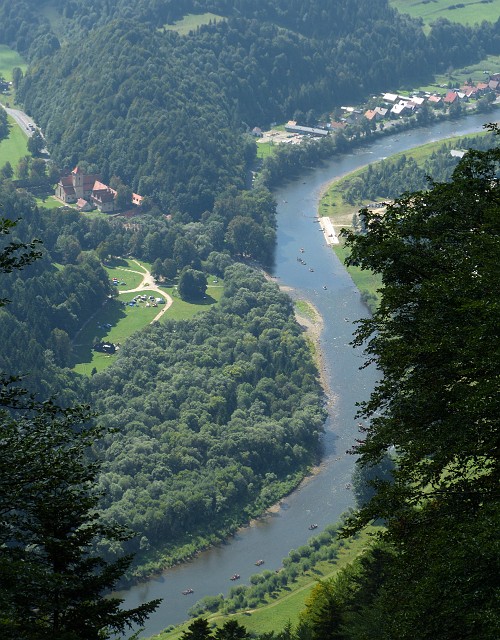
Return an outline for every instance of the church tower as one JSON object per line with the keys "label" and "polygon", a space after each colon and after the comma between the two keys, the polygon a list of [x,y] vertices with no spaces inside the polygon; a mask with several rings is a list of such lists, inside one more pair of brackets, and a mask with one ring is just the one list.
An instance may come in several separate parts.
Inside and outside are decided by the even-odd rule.
{"label": "church tower", "polygon": [[77,199],[84,198],[84,175],[81,169],[77,165],[72,172],[72,178],[75,195]]}

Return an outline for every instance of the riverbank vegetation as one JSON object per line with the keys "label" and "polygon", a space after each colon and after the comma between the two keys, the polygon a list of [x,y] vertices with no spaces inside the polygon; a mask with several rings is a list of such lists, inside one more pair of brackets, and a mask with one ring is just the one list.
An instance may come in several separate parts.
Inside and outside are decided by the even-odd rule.
{"label": "riverbank vegetation", "polygon": [[[272,632],[276,634],[290,626],[294,628],[299,624],[301,614],[319,582],[331,580],[368,550],[379,529],[372,525],[351,540],[344,540],[338,537],[339,524],[331,524],[320,534],[311,538],[308,543],[295,550],[291,550],[279,570],[265,570],[250,577],[249,584],[232,587],[225,598],[222,594],[205,598],[194,604],[190,611],[191,618],[202,617],[206,619],[211,630],[221,627],[230,620],[235,621],[249,632],[253,638],[259,638]],[[186,622],[153,637],[157,640],[176,640],[181,639],[191,623]]]}
{"label": "riverbank vegetation", "polygon": [[[383,212],[387,202],[391,202],[405,192],[430,187],[429,176],[438,181],[449,181],[462,155],[469,149],[484,150],[491,148],[495,141],[493,133],[485,132],[454,137],[444,141],[433,142],[390,157],[357,170],[332,183],[321,197],[318,212],[320,216],[328,216],[338,231],[343,228],[352,229],[356,232],[363,232],[358,211],[365,206]],[[354,265],[347,265],[348,270],[370,311],[374,312],[380,301],[380,290],[382,283],[380,276]],[[348,262],[349,253],[341,235],[339,244],[333,245],[333,249],[342,262]]]}

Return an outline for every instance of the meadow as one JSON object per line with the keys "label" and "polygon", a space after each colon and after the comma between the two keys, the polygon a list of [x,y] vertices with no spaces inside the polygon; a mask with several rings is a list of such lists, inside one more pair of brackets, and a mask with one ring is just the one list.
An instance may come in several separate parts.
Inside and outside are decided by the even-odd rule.
{"label": "meadow", "polygon": [[20,67],[24,73],[27,67],[27,65],[23,58],[14,50],[4,44],[0,44],[0,75],[8,81],[12,81],[12,70],[16,67]]}
{"label": "meadow", "polygon": [[180,20],[172,24],[165,24],[163,29],[168,30],[175,30],[181,35],[188,35],[190,31],[195,31],[198,26],[207,25],[211,22],[224,20],[226,19],[222,16],[207,12],[202,14],[189,14]]}
{"label": "meadow", "polygon": [[480,23],[483,21],[494,22],[500,17],[500,0],[465,0],[459,3],[454,3],[453,0],[389,0],[389,4],[400,12],[408,14],[412,17],[422,19],[428,31],[432,22],[439,18],[445,18],[452,22],[455,22],[466,25],[472,25]]}
{"label": "meadow", "polygon": [[28,138],[19,126],[15,122],[9,115],[9,137],[0,141],[0,167],[9,161],[14,171],[20,159],[26,155],[30,155],[27,148],[27,144]]}
{"label": "meadow", "polygon": [[[122,293],[106,300],[102,307],[98,308],[90,320],[80,331],[73,343],[74,371],[83,375],[91,375],[93,369],[101,371],[109,366],[117,356],[93,351],[92,346],[96,341],[111,342],[117,345],[123,344],[128,337],[150,324],[161,310],[163,305],[148,306],[148,301],[141,301],[131,307],[128,303],[139,294],[147,296],[160,297],[159,292],[144,287],[140,292]],[[198,303],[189,303],[181,299],[175,286],[162,285],[161,289],[165,298],[169,295],[173,300],[173,304],[158,321],[189,319],[199,312],[207,310],[220,299],[223,291],[223,283],[221,279],[214,285],[213,278],[209,276],[206,298]],[[150,265],[142,263],[138,266],[136,262],[126,259],[119,259],[105,267],[111,280],[118,277],[119,284],[117,290],[127,291],[139,287]]]}

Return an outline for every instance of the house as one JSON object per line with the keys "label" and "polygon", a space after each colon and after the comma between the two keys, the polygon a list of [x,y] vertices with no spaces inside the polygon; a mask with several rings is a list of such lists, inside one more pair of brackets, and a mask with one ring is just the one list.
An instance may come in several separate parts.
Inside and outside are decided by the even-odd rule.
{"label": "house", "polygon": [[381,118],[385,118],[386,117],[388,113],[388,109],[383,107],[377,106],[374,110]]}
{"label": "house", "polygon": [[138,207],[142,206],[144,198],[140,195],[135,193],[132,193],[132,203],[133,205]]}
{"label": "house", "polygon": [[385,93],[382,97],[382,99],[386,102],[394,104],[398,99],[399,96],[397,94]]}
{"label": "house", "polygon": [[428,103],[434,104],[435,105],[440,104],[442,100],[441,96],[433,95],[429,95],[428,99]]}
{"label": "house", "polygon": [[410,102],[416,106],[414,107],[420,107],[424,105],[425,99],[424,97],[416,96],[415,95],[410,97]]}
{"label": "house", "polygon": [[89,202],[89,201],[83,198],[79,198],[76,203],[76,208],[80,211],[86,212],[91,210],[92,206]]}
{"label": "house", "polygon": [[450,104],[450,105],[458,101],[458,97],[456,92],[452,91],[448,91],[446,95],[442,101],[446,104]]}
{"label": "house", "polygon": [[404,112],[408,110],[408,103],[403,101],[400,101],[400,102],[396,104],[392,107],[390,111],[391,115],[395,116],[399,116],[404,114]]}
{"label": "house", "polygon": [[375,110],[368,110],[364,113],[364,117],[370,122],[375,122],[381,118],[380,114]]}
{"label": "house", "polygon": [[261,129],[258,127],[254,127],[251,132],[253,136],[258,137],[263,137],[263,133]]}
{"label": "house", "polygon": [[331,126],[329,127],[333,130],[342,130],[346,128],[348,126],[346,122],[331,121]]}

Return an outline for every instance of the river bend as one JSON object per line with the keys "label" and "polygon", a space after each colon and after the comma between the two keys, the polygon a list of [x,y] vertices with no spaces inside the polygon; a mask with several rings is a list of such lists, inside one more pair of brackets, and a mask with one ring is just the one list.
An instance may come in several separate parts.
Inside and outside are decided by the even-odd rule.
{"label": "river bend", "polygon": [[[189,562],[166,571],[161,575],[117,595],[124,598],[124,607],[131,608],[153,598],[163,598],[163,602],[149,620],[142,637],[153,635],[171,624],[177,624],[187,619],[187,610],[197,600],[209,595],[226,594],[233,584],[229,578],[235,573],[242,575],[239,584],[248,583],[249,576],[257,572],[254,562],[262,557],[265,561],[263,569],[272,570],[279,568],[283,557],[292,549],[304,544],[312,533],[308,528],[311,523],[319,524],[315,534],[337,519],[353,502],[349,485],[355,458],[347,453],[357,436],[356,402],[367,398],[374,384],[376,373],[373,368],[360,369],[364,355],[350,346],[354,321],[367,313],[359,294],[346,270],[325,242],[319,226],[313,223],[321,193],[328,182],[367,164],[426,143],[448,137],[481,131],[488,119],[483,115],[475,115],[462,120],[444,122],[379,139],[349,155],[331,161],[274,191],[278,204],[277,250],[273,275],[281,285],[293,288],[292,297],[311,301],[325,320],[320,340],[327,383],[331,390],[328,404],[329,412],[323,439],[324,453],[320,473],[307,480],[300,488],[282,502],[278,510],[239,532],[225,544],[208,550]],[[195,594],[184,596],[180,592],[191,587]],[[299,255],[305,260],[306,266],[296,260]]]}

